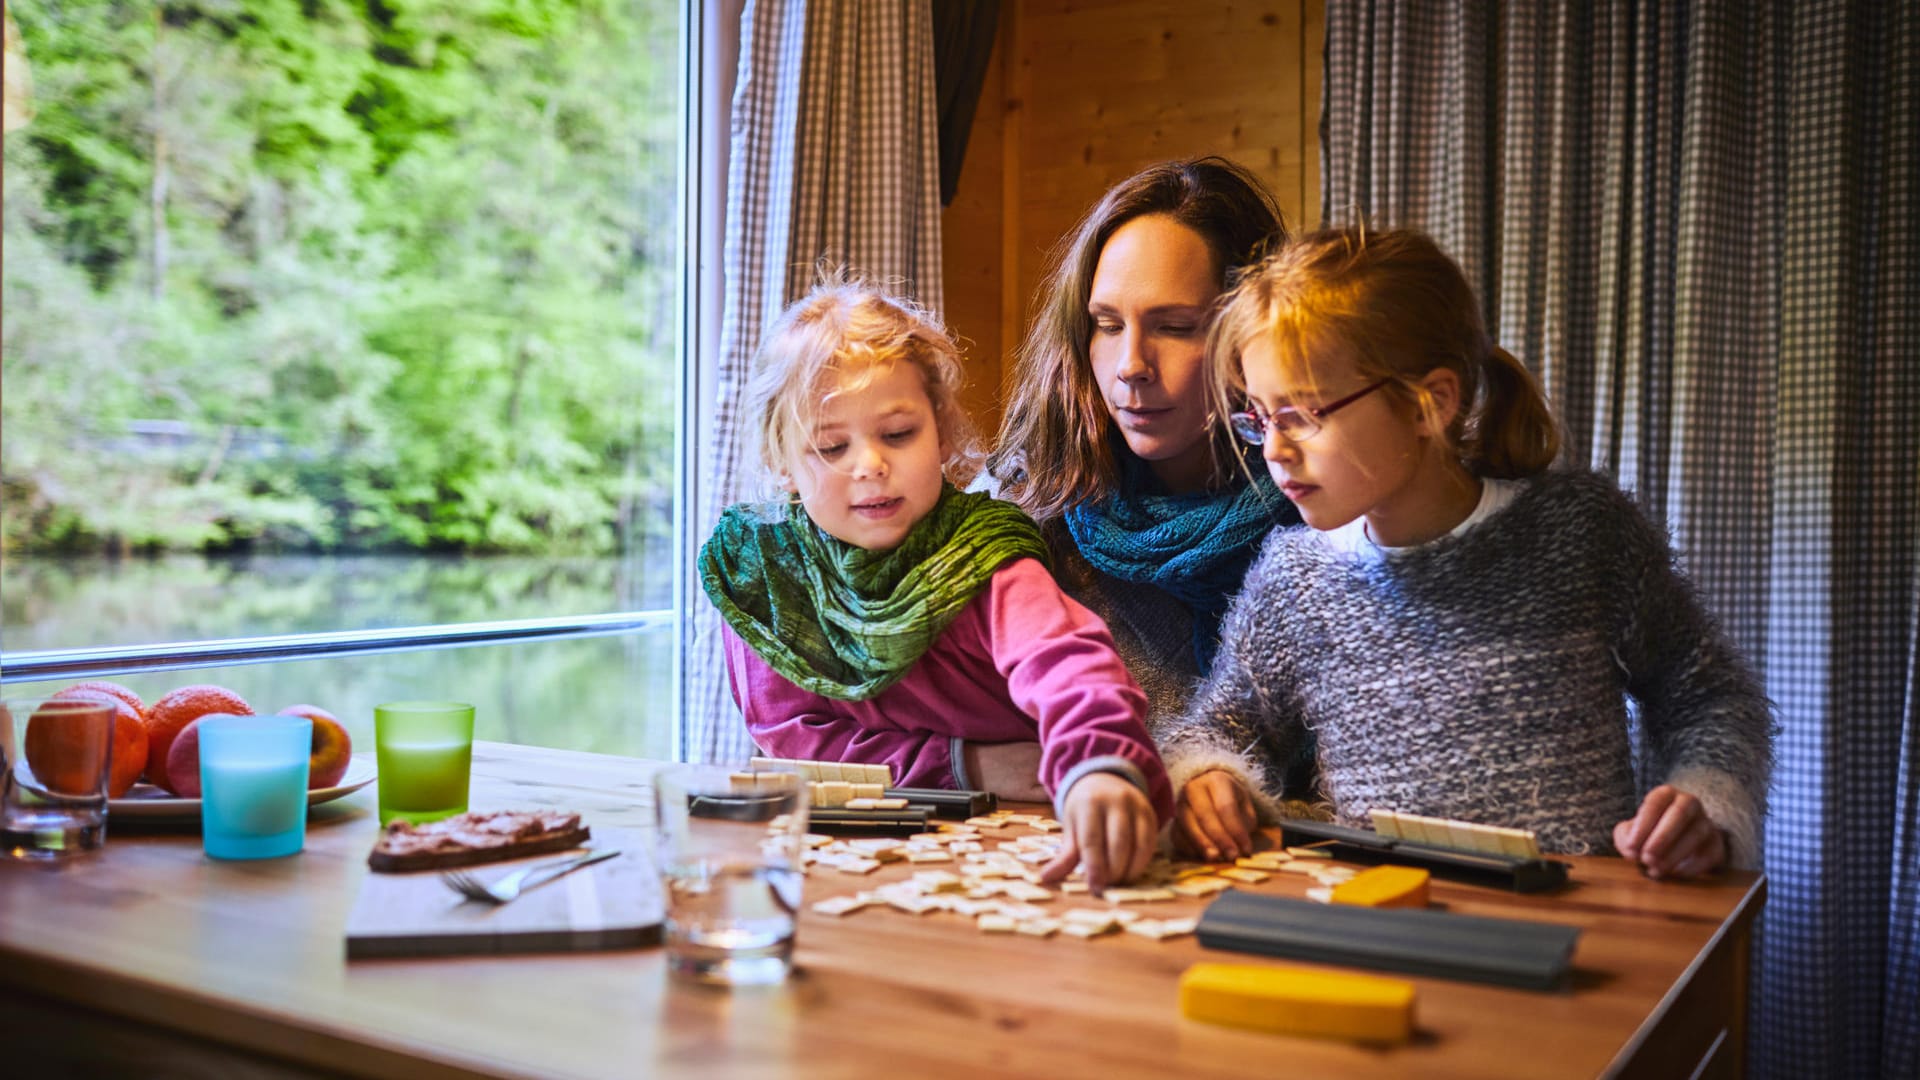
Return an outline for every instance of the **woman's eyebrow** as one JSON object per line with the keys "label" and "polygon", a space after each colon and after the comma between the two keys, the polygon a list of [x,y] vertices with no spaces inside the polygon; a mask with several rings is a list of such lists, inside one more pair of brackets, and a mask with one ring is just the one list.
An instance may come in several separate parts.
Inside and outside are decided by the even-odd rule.
{"label": "woman's eyebrow", "polygon": [[[1169,303],[1146,308],[1143,313],[1150,316],[1172,314],[1194,314],[1204,312],[1210,305],[1197,303]],[[1089,314],[1114,314],[1120,310],[1113,305],[1097,301],[1090,301],[1088,305]]]}

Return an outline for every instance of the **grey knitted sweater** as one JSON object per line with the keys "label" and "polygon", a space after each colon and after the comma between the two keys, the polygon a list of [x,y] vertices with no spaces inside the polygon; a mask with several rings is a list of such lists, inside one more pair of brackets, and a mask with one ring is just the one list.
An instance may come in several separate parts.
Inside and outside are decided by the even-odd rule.
{"label": "grey knitted sweater", "polygon": [[1511,504],[1471,530],[1385,558],[1360,557],[1306,528],[1271,534],[1225,622],[1216,664],[1183,716],[1157,733],[1177,787],[1208,768],[1227,768],[1259,792],[1307,729],[1316,734],[1324,794],[1342,823],[1366,827],[1372,807],[1536,830],[1544,849],[1566,853],[1611,852],[1611,827],[1634,813],[1645,790],[1664,782],[1695,795],[1727,836],[1733,865],[1757,865],[1773,728],[1770,707],[1748,665],[1717,628],[1675,566],[1667,539],[1608,478],[1585,472],[1555,472],[1528,481]]}

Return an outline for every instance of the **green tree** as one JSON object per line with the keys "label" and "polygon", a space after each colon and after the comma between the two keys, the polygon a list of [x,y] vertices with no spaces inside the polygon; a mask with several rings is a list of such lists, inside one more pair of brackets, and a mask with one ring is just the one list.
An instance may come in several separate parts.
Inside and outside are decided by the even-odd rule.
{"label": "green tree", "polygon": [[[330,0],[71,5],[25,0],[12,7],[36,70],[36,120],[7,137],[0,510],[7,548],[295,546],[604,551],[666,529],[672,470],[672,257],[678,74],[652,57],[673,55],[674,11],[661,1],[527,0],[343,3]],[[170,444],[152,434],[170,423],[185,434]]]}

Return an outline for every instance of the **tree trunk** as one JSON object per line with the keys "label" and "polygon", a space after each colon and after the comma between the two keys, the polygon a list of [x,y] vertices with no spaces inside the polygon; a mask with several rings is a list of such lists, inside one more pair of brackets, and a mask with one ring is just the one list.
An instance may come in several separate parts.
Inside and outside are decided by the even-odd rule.
{"label": "tree trunk", "polygon": [[166,218],[166,207],[170,177],[170,170],[162,78],[162,59],[164,24],[162,5],[155,3],[153,12],[155,37],[151,68],[152,98],[152,178],[149,195],[151,239],[150,262],[150,294],[155,301],[163,298],[170,251],[170,238]]}
{"label": "tree trunk", "polygon": [[211,483],[221,469],[233,443],[236,432],[235,424],[222,425],[220,434],[213,452],[196,481],[197,486]]}

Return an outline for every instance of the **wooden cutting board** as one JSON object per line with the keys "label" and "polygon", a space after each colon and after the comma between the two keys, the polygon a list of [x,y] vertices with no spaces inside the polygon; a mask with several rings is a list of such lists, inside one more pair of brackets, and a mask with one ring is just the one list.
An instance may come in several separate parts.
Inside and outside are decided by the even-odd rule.
{"label": "wooden cutting board", "polygon": [[[401,874],[367,872],[346,925],[347,959],[599,950],[645,946],[659,941],[665,900],[651,854],[651,836],[643,831],[593,827],[590,847],[619,849],[621,854],[532,889],[504,906],[466,900],[441,882],[437,870]],[[564,858],[567,853],[551,853],[467,868],[490,882],[519,867]]]}

